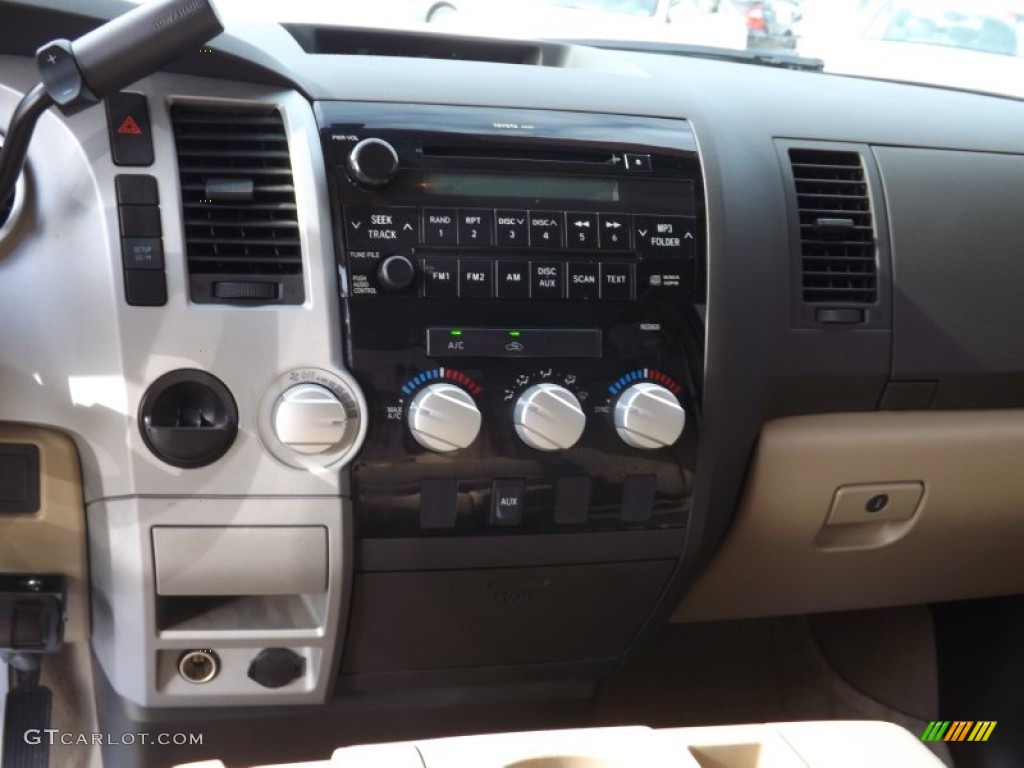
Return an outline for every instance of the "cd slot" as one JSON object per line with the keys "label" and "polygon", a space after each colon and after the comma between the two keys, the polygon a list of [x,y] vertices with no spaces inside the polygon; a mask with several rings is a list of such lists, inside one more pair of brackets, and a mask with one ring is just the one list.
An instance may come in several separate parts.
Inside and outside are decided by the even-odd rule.
{"label": "cd slot", "polygon": [[618,162],[617,156],[608,151],[573,150],[560,148],[544,149],[533,147],[489,146],[464,146],[422,145],[421,150],[422,155],[427,157],[522,161],[580,163],[613,166]]}

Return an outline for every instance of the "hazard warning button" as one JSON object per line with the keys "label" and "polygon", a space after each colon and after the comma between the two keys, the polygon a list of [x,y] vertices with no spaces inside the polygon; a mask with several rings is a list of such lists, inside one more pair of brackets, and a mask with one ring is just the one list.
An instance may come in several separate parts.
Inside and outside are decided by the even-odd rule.
{"label": "hazard warning button", "polygon": [[139,93],[123,92],[107,97],[106,104],[112,157],[115,164],[121,166],[149,166],[154,162],[154,155],[146,96]]}

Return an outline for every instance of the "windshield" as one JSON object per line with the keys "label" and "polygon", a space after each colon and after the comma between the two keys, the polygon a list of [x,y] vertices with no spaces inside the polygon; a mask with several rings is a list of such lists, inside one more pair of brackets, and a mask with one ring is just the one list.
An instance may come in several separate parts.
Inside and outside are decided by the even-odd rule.
{"label": "windshield", "polygon": [[821,59],[827,72],[929,84],[1024,97],[1024,0],[289,0],[215,0],[226,20],[240,22],[259,20],[423,29],[526,39],[598,41],[632,47],[646,42],[683,48],[695,45],[732,50],[771,52]]}

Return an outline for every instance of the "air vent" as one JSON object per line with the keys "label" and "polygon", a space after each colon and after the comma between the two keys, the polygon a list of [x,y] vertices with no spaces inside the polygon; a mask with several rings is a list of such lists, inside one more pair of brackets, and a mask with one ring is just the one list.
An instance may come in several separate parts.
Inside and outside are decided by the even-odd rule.
{"label": "air vent", "polygon": [[795,183],[799,218],[801,265],[801,284],[803,301],[810,305],[828,305],[816,312],[819,322],[861,322],[865,316],[860,308],[876,304],[878,297],[878,274],[875,230],[865,169],[859,152],[790,148],[789,155]]}
{"label": "air vent", "polygon": [[171,111],[180,177],[191,298],[194,302],[248,305],[277,304],[298,304],[303,302],[302,258],[293,181],[285,128],[280,114],[274,109],[201,108],[176,104]]}

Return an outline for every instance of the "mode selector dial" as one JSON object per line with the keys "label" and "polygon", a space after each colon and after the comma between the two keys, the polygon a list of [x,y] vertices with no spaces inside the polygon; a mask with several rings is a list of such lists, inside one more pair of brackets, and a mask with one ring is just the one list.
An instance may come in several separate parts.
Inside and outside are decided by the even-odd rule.
{"label": "mode selector dial", "polygon": [[382,139],[368,138],[360,141],[351,149],[346,161],[346,168],[350,179],[358,186],[370,189],[375,189],[383,187],[390,183],[396,176],[399,168],[399,157],[392,145]]}
{"label": "mode selector dial", "polygon": [[631,385],[620,397],[614,409],[614,422],[620,438],[630,446],[642,449],[656,449],[669,446],[676,442],[682,433],[686,422],[686,413],[673,393],[663,386],[648,381]]}
{"label": "mode selector dial", "polygon": [[423,447],[436,452],[448,452],[468,447],[476,440],[481,426],[481,415],[471,395],[458,386],[446,383],[434,383],[417,392],[409,405],[407,423],[413,438]]}
{"label": "mode selector dial", "polygon": [[348,419],[345,407],[334,392],[320,384],[306,383],[290,387],[279,396],[275,404],[272,419],[274,432],[280,441],[297,452],[310,455],[322,453],[337,448],[345,438]]}
{"label": "mode selector dial", "polygon": [[525,390],[516,403],[513,415],[515,429],[520,439],[532,448],[548,451],[569,449],[578,442],[585,428],[586,418],[579,401],[573,393],[564,387],[551,383],[539,383]]}

